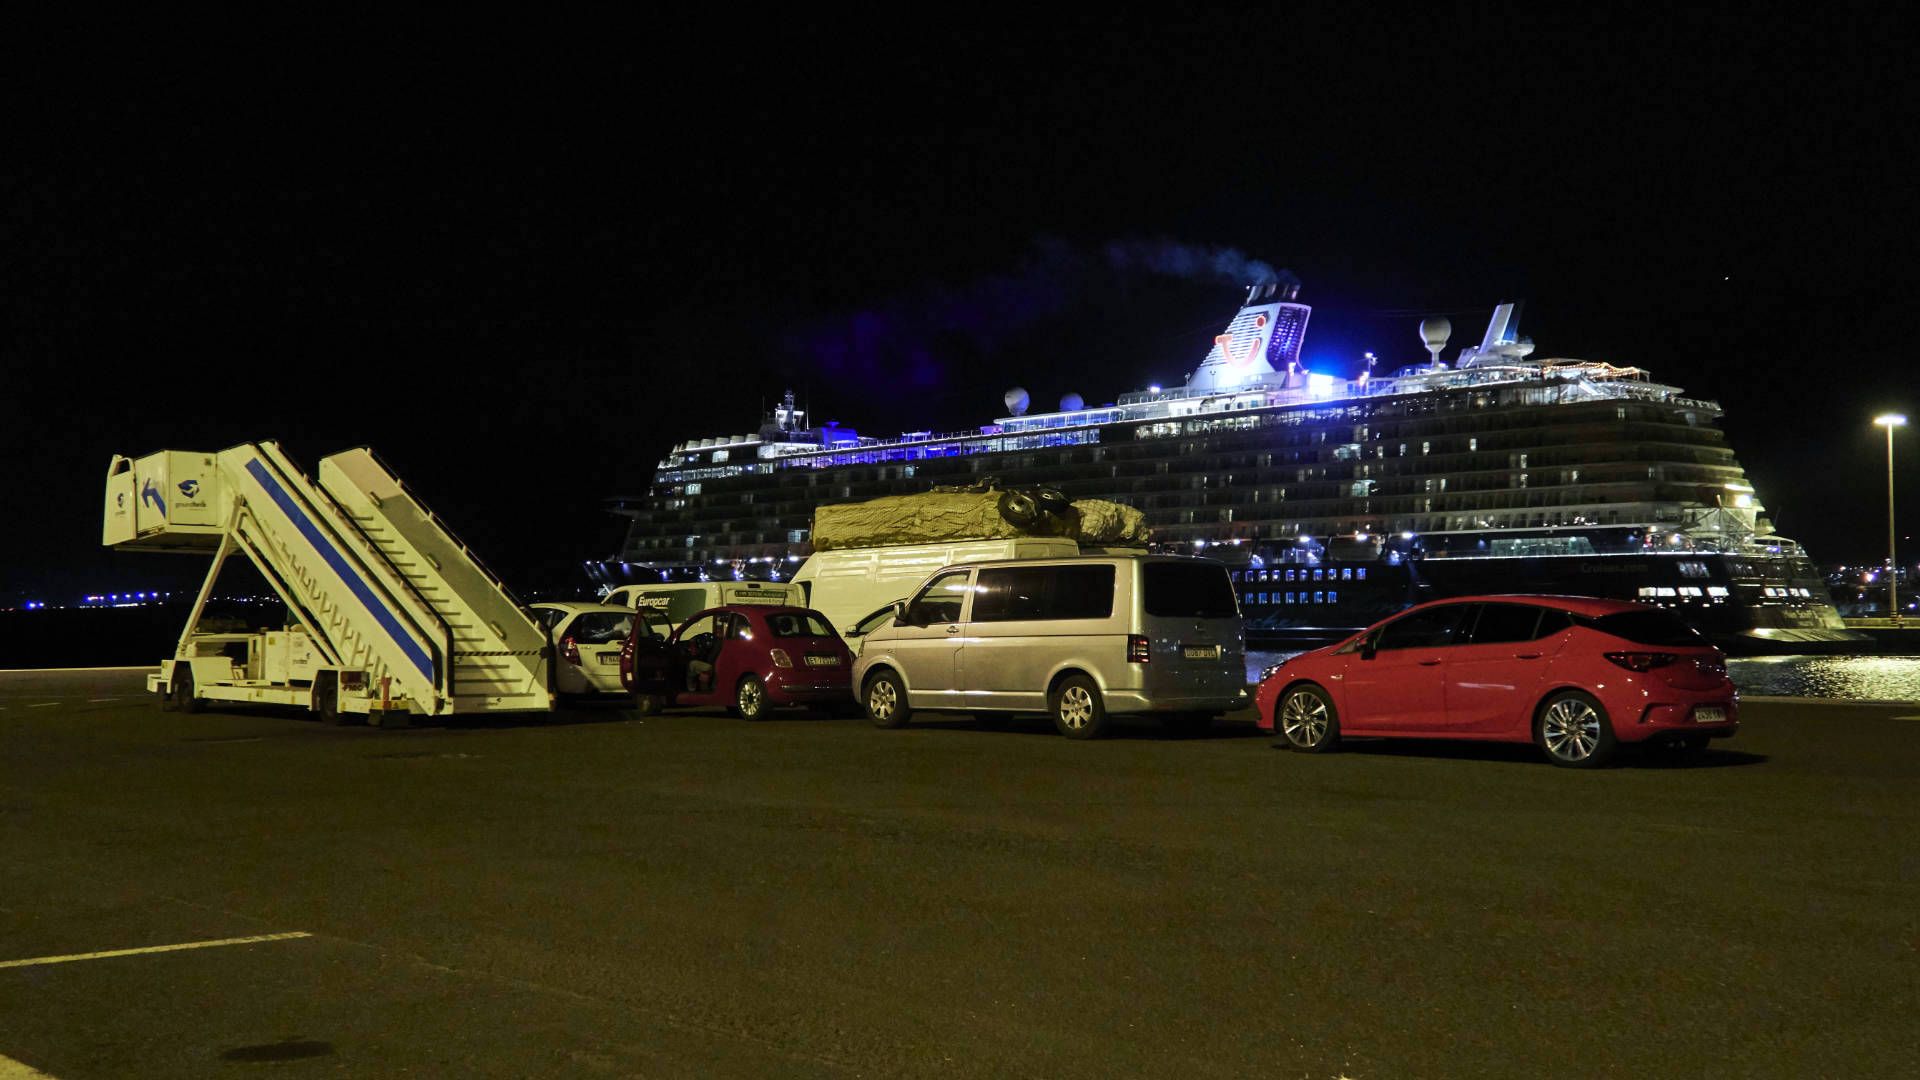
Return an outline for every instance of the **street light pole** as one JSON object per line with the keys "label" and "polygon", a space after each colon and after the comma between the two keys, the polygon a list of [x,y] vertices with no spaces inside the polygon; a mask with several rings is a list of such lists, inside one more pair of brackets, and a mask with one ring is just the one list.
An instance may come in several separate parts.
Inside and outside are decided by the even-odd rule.
{"label": "street light pole", "polygon": [[1895,628],[1902,627],[1902,617],[1897,598],[1897,584],[1898,566],[1895,541],[1893,435],[1894,427],[1906,425],[1906,416],[1897,414],[1886,414],[1875,418],[1874,424],[1886,426],[1887,437],[1888,542],[1889,546],[1888,577],[1890,611]]}

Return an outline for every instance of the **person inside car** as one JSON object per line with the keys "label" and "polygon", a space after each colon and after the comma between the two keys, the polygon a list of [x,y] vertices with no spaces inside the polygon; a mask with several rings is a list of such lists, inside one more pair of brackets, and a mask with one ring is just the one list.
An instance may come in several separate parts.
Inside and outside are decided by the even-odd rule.
{"label": "person inside car", "polygon": [[702,683],[710,680],[714,667],[714,662],[720,647],[722,637],[730,632],[730,624],[725,615],[716,618],[715,630],[711,633],[698,635],[694,640],[687,662],[687,688],[689,692],[700,692],[706,688]]}

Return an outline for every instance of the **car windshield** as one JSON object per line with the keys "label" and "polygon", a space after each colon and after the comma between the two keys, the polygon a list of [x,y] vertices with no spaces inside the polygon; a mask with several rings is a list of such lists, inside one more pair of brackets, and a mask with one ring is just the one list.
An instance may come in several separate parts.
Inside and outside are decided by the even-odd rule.
{"label": "car windshield", "polygon": [[633,621],[632,613],[620,612],[585,612],[578,615],[567,627],[565,635],[582,644],[600,644],[624,640],[627,636]]}
{"label": "car windshield", "polygon": [[891,620],[895,613],[894,608],[891,604],[886,607],[876,610],[854,624],[846,633],[849,637],[866,635],[884,623]]}
{"label": "car windshield", "polygon": [[1708,642],[1701,634],[1669,612],[1657,608],[1583,618],[1579,621],[1592,628],[1636,644],[1662,646],[1703,646]]}
{"label": "car windshield", "polygon": [[771,636],[778,638],[811,637],[830,637],[833,633],[824,618],[813,612],[778,612],[767,616],[767,623]]}

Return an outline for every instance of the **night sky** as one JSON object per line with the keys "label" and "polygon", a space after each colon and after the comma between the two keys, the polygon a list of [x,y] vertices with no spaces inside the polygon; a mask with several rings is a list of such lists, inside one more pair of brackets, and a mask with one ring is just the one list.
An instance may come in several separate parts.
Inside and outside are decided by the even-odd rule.
{"label": "night sky", "polygon": [[[369,444],[512,584],[525,590],[585,587],[580,560],[613,552],[623,531],[601,500],[642,490],[667,447],[686,438],[749,432],[784,389],[864,435],[971,427],[1002,415],[1002,392],[1022,384],[1042,410],[1071,390],[1096,404],[1152,382],[1177,384],[1199,361],[1261,266],[1292,271],[1315,308],[1305,353],[1313,369],[1350,374],[1370,348],[1386,370],[1425,359],[1415,328],[1425,314],[1449,314],[1456,346],[1476,342],[1494,303],[1521,299],[1537,353],[1635,364],[1726,407],[1725,431],[1779,527],[1824,562],[1880,560],[1885,550],[1885,436],[1869,419],[1889,409],[1920,415],[1910,357],[1916,117],[1901,24],[1872,8],[1812,8],[1793,21],[1677,13],[1547,21],[1448,14],[1349,20],[1254,7],[1167,25],[1109,15],[1079,23],[830,24],[801,13],[720,21],[449,31],[433,24],[51,34],[3,75],[10,135],[0,159],[0,432],[13,475],[0,538],[0,604],[197,579],[204,561],[107,552],[97,544],[108,456],[276,439],[307,468],[338,448]],[[1903,519],[1920,513],[1920,426],[1901,433]]]}

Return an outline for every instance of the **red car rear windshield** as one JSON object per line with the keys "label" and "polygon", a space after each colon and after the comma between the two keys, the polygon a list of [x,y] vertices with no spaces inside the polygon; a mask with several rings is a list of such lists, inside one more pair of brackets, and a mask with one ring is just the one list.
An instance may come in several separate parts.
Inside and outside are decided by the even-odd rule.
{"label": "red car rear windshield", "polygon": [[1576,617],[1585,625],[1636,644],[1659,646],[1704,646],[1709,643],[1701,634],[1670,613],[1662,610],[1646,610],[1591,617]]}
{"label": "red car rear windshield", "polygon": [[831,637],[833,632],[822,617],[812,613],[793,612],[770,615],[767,620],[771,636],[778,638],[809,637]]}

